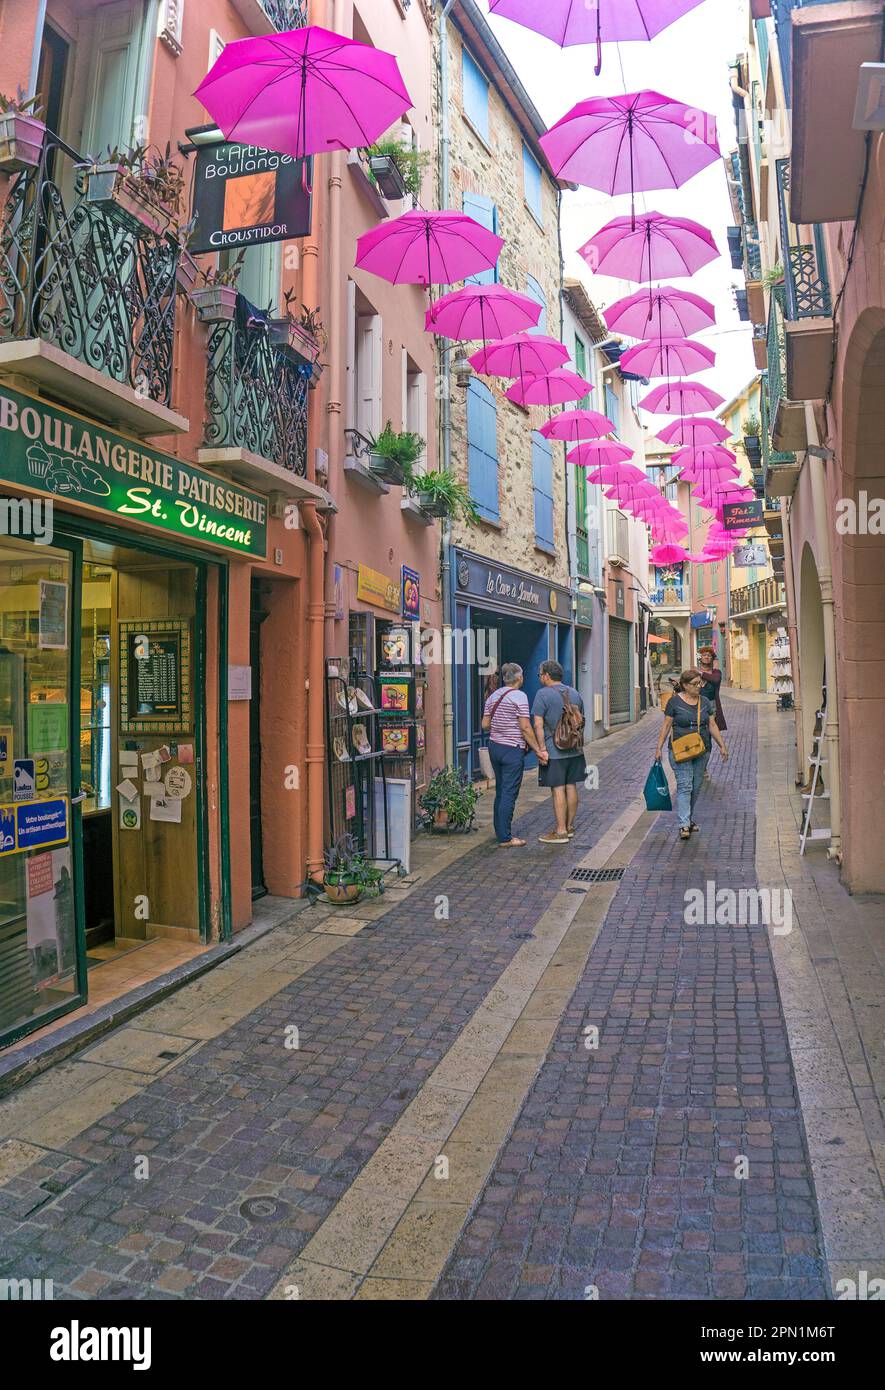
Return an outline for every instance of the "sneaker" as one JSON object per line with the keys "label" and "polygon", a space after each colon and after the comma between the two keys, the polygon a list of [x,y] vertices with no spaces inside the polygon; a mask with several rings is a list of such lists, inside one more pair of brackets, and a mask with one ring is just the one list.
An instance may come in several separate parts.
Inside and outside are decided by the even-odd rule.
{"label": "sneaker", "polygon": [[546,844],[569,844],[569,839],[567,834],[559,834],[554,831],[538,837],[539,842]]}

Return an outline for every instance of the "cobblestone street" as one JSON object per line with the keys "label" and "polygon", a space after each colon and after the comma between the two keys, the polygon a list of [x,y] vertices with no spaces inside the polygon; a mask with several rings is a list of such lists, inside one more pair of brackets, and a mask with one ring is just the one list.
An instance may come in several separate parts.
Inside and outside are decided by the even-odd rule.
{"label": "cobblestone street", "polygon": [[[600,789],[582,793],[576,836],[570,846],[539,846],[536,835],[550,824],[545,795],[527,778],[517,829],[530,842],[524,851],[496,851],[487,836],[491,796],[484,797],[479,835],[422,841],[410,880],[342,915],[330,908],[303,909],[214,970],[0,1101],[0,1276],[53,1279],[56,1298],[558,1299],[617,1298],[829,1299],[835,1280],[885,1274],[882,1210],[882,905],[848,897],[823,859],[797,860],[787,727],[770,705],[727,699],[731,763],[714,758],[699,808],[701,831],[686,847],[675,838],[675,816],[647,814],[639,793],[653,755],[658,715],[595,746]],[[730,890],[791,887],[792,930],[779,933],[763,922],[690,924],[685,892],[711,884]],[[574,870],[608,870],[596,882]]]}

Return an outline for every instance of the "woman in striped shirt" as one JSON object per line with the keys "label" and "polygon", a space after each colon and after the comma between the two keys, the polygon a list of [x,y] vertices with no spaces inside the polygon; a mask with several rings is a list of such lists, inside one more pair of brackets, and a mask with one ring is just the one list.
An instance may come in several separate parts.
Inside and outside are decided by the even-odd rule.
{"label": "woman in striped shirt", "polygon": [[522,668],[515,663],[505,663],[501,672],[503,687],[490,695],[486,702],[482,723],[483,730],[490,732],[489,752],[495,774],[496,788],[494,807],[494,827],[498,845],[504,847],[525,846],[525,841],[512,836],[512,820],[523,776],[525,752],[529,749],[535,752],[542,763],[548,761],[546,747],[538,742],[531,724],[528,701],[521,689],[524,678]]}

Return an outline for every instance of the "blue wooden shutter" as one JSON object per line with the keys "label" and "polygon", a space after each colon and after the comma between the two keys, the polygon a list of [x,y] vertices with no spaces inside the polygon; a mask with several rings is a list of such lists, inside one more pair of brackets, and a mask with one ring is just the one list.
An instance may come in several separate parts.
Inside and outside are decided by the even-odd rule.
{"label": "blue wooden shutter", "polygon": [[497,410],[493,394],[487,386],[474,378],[469,384],[467,403],[468,463],[468,481],[470,493],[481,515],[492,520],[499,520],[497,431]]}
{"label": "blue wooden shutter", "polygon": [[463,105],[465,114],[486,143],[489,139],[489,83],[479,66],[465,46],[462,50]]}
{"label": "blue wooden shutter", "polygon": [[[463,196],[463,211],[484,227],[497,234],[497,207],[491,199],[478,193],[465,192]],[[484,284],[495,283],[498,278],[498,269],[494,268],[466,278],[465,284]]]}
{"label": "blue wooden shutter", "polygon": [[527,295],[541,305],[542,312],[537,327],[530,331],[546,335],[547,330],[547,304],[543,289],[535,278],[529,275],[526,281],[526,291]]}
{"label": "blue wooden shutter", "polygon": [[539,164],[525,144],[523,144],[524,182],[525,198],[526,202],[539,223],[543,224],[542,183],[542,172]]}
{"label": "blue wooden shutter", "polygon": [[620,403],[618,397],[612,387],[608,384],[605,385],[605,413],[615,426],[614,432],[616,436],[620,437]]}
{"label": "blue wooden shutter", "polygon": [[553,452],[551,444],[536,431],[532,436],[532,467],[534,494],[536,544],[550,549],[554,548],[553,461]]}

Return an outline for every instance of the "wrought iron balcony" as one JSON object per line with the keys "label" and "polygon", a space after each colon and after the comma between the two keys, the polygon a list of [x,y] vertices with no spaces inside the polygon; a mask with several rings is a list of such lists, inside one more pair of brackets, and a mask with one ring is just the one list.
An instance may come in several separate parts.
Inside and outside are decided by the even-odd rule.
{"label": "wrought iron balcony", "polygon": [[[767,403],[767,410],[769,426],[773,425],[776,419],[778,406],[785,393],[786,357],[785,335],[783,323],[783,304],[784,288],[780,284],[771,287],[769,309],[767,347]],[[768,440],[768,430],[762,429],[763,451]]]}
{"label": "wrought iron balcony", "polygon": [[744,270],[746,281],[759,282],[762,278],[761,249],[758,223],[745,220],[743,237],[745,254],[744,261]]}
{"label": "wrought iron balcony", "polygon": [[114,381],[130,388],[141,398],[169,407],[171,399],[178,244],[155,227],[115,212],[113,203],[88,202],[87,162],[54,134],[47,134],[39,164],[15,174],[0,219],[0,341],[42,339]]}
{"label": "wrought iron balcony", "polygon": [[205,448],[241,448],[301,477],[307,473],[308,390],[312,374],[311,364],[271,342],[267,321],[249,314],[246,300],[239,296],[235,318],[210,325],[207,351]]}
{"label": "wrought iron balcony", "polygon": [[786,318],[791,321],[814,317],[831,317],[832,303],[822,231],[818,224],[810,228],[810,240],[797,242],[797,229],[791,221],[789,207],[790,175],[790,160],[786,158],[777,160],[776,164],[781,244],[784,250],[785,292],[784,310]]}
{"label": "wrought iron balcony", "polygon": [[282,32],[308,26],[308,0],[259,0],[262,9],[278,31]]}
{"label": "wrought iron balcony", "polygon": [[740,616],[774,610],[785,607],[785,588],[783,583],[773,578],[766,578],[732,590],[730,610],[733,616]]}

